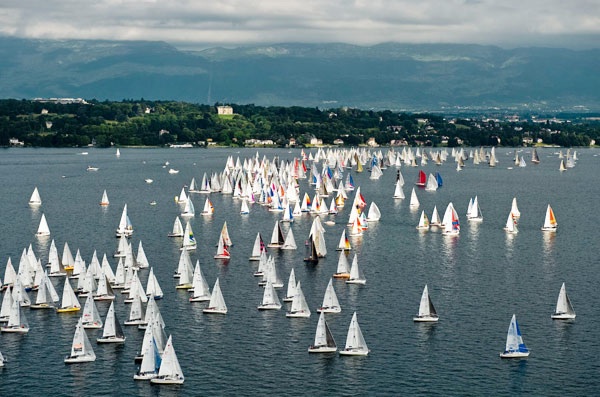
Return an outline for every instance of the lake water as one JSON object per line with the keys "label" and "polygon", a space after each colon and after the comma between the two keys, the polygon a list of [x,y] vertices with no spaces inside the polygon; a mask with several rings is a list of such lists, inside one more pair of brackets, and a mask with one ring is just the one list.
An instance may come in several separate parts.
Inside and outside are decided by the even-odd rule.
{"label": "lake water", "polygon": [[[513,165],[514,151],[498,149],[498,167],[469,164],[459,173],[451,160],[441,166],[403,167],[405,201],[392,199],[396,168],[388,168],[379,180],[370,180],[367,172],[352,175],[368,203],[375,201],[383,214],[380,222],[372,223],[362,238],[350,239],[368,282],[363,287],[333,280],[343,312],[326,316],[339,348],[343,348],[352,313],[356,313],[371,354],[364,358],[306,353],[312,343],[325,288],[336,268],[338,253],[334,250],[348,218],[350,204],[332,218],[337,224],[325,227],[328,255],[315,266],[303,264],[304,246],[314,216],[305,213],[292,224],[298,251],[272,251],[281,277],[285,282],[293,267],[313,313],[309,319],[289,319],[284,311],[257,311],[263,293],[252,274],[257,263],[248,261],[257,231],[268,241],[275,221],[282,216],[254,203],[248,216],[239,215],[240,200],[213,192],[210,196],[216,210],[212,217],[199,216],[206,195],[192,194],[197,213],[191,222],[199,246],[191,258],[199,260],[210,287],[218,276],[229,313],[225,316],[202,314],[203,303],[188,303],[188,293],[177,290],[172,275],[178,264],[180,240],[166,237],[181,209],[173,199],[194,176],[199,183],[204,172],[223,171],[227,156],[245,158],[257,155],[256,149],[122,149],[118,159],[113,149],[91,149],[83,156],[80,149],[4,149],[0,151],[0,278],[9,256],[17,267],[22,250],[31,244],[45,264],[50,240],[40,241],[34,235],[44,212],[60,253],[65,242],[89,264],[94,250],[108,255],[111,266],[116,268],[114,234],[125,202],[135,229],[132,240],[135,251],[140,240],[166,295],[158,303],[186,378],[182,386],[155,386],[131,379],[137,369],[133,359],[141,346],[143,331],[125,326],[126,344],[119,346],[95,344],[102,331],[87,330],[98,359],[93,363],[65,365],[78,315],[58,315],[51,311],[24,310],[31,328],[27,335],[0,334],[0,350],[9,361],[0,372],[0,395],[279,395],[594,395],[600,393],[600,321],[597,225],[597,205],[600,192],[600,150],[579,149],[577,166],[559,173],[558,149],[540,148],[541,164],[518,168]],[[461,219],[461,234],[455,238],[442,236],[439,231],[420,232],[415,229],[422,208],[430,216],[435,204],[442,215],[448,202],[453,202]],[[501,360],[497,354],[503,350],[509,321],[515,312],[531,356],[526,360]],[[421,205],[417,211],[409,209],[408,199],[420,168],[428,173],[440,171],[445,185],[436,192],[417,191]],[[559,322],[550,319],[563,281],[578,315],[574,322]],[[413,321],[425,283],[440,316],[438,324],[417,324]],[[228,265],[213,259],[217,238],[225,220],[234,244]],[[517,197],[521,216],[518,235],[507,236],[503,229],[513,197]],[[547,204],[552,204],[560,227],[556,235],[540,232]],[[478,196],[484,219],[481,224],[467,223],[465,214],[469,198]],[[290,159],[299,156],[300,150],[258,149],[259,157]],[[122,323],[130,311],[120,294],[115,302],[117,315]],[[40,208],[31,208],[27,202],[36,185],[44,202]],[[300,180],[301,194],[315,195],[307,180]],[[105,209],[98,205],[105,188],[111,204]],[[98,301],[99,312],[104,316],[110,304]],[[52,279],[60,296],[63,280]],[[99,168],[98,172],[86,172],[88,164]],[[148,269],[139,274],[145,286]],[[179,174],[168,174],[168,167],[180,170]]]}

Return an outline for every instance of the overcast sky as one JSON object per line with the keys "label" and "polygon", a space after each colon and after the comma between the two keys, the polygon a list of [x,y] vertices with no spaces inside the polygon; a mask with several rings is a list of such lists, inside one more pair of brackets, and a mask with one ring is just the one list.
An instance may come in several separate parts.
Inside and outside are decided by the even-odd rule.
{"label": "overcast sky", "polygon": [[493,44],[505,47],[542,46],[580,48],[600,48],[600,0],[92,0],[3,0],[0,4],[0,34],[28,38],[132,40],[162,40],[180,47],[232,46],[292,42],[339,42],[366,45],[392,41],[414,43],[464,43]]}

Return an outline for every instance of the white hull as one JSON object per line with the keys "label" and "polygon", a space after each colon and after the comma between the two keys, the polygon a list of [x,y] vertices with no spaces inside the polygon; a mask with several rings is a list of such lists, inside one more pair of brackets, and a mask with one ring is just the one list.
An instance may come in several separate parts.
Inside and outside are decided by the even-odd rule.
{"label": "white hull", "polygon": [[317,312],[322,313],[320,312],[327,313],[339,313],[341,312],[341,308],[337,306],[333,307],[321,307],[317,309]]}
{"label": "white hull", "polygon": [[42,304],[32,304],[30,307],[30,309],[55,309],[55,306],[44,303]]}
{"label": "white hull", "polygon": [[104,338],[99,338],[97,339],[97,343],[124,343],[126,338],[127,337],[106,337]]}
{"label": "white hull", "polygon": [[214,308],[206,308],[202,310],[204,313],[215,314],[223,314],[223,315],[227,314],[227,310],[220,309]]}
{"label": "white hull", "polygon": [[576,316],[576,314],[560,313],[555,313],[551,315],[551,318],[557,320],[565,320],[574,319]]}
{"label": "white hull", "polygon": [[545,232],[555,232],[557,231],[557,227],[541,227],[541,230]]}
{"label": "white hull", "polygon": [[115,296],[106,295],[103,295],[99,296],[95,296],[92,298],[96,301],[111,301],[115,299]]}
{"label": "white hull", "polygon": [[358,349],[350,349],[346,350],[340,350],[339,353],[340,355],[355,356],[364,356],[368,355],[369,351],[370,350]]}
{"label": "white hull", "polygon": [[102,324],[100,323],[82,323],[83,328],[86,329],[100,329],[102,328]]}
{"label": "white hull", "polygon": [[182,384],[184,383],[184,379],[178,378],[169,377],[165,377],[161,378],[156,377],[151,379],[150,378],[151,383],[156,384]]}
{"label": "white hull", "polygon": [[528,352],[505,352],[499,354],[500,358],[524,358],[528,357],[530,353]]}
{"label": "white hull", "polygon": [[228,255],[216,255],[215,254],[214,259],[230,259],[230,256]]}
{"label": "white hull", "polygon": [[311,346],[308,348],[308,352],[311,353],[333,353],[337,351],[337,348],[335,347],[321,346]]}
{"label": "white hull", "polygon": [[282,306],[281,304],[262,304],[257,307],[259,311],[260,310],[280,310]]}
{"label": "white hull", "polygon": [[124,322],[124,325],[128,326],[139,325],[147,325],[147,323],[142,319],[137,319],[135,320],[128,320]]}
{"label": "white hull", "polygon": [[308,311],[299,311],[297,312],[288,312],[286,313],[286,317],[295,318],[309,318],[310,316],[310,312]]}
{"label": "white hull", "polygon": [[65,364],[82,363],[87,362],[91,362],[95,361],[95,357],[84,356],[80,356],[72,357],[69,356],[64,359]]}
{"label": "white hull", "polygon": [[344,281],[348,284],[359,284],[364,285],[366,284],[366,280],[361,279],[349,280],[351,279]]}
{"label": "white hull", "polygon": [[413,320],[415,322],[438,322],[439,318],[440,317],[434,316],[436,317],[428,316],[425,316],[421,317],[414,317]]}
{"label": "white hull", "polygon": [[147,373],[143,374],[135,374],[133,377],[134,380],[150,380],[156,377],[157,375],[157,373]]}
{"label": "white hull", "polygon": [[0,332],[9,333],[28,333],[29,329],[28,327],[24,327],[22,328],[19,326],[16,326],[12,327],[0,327]]}

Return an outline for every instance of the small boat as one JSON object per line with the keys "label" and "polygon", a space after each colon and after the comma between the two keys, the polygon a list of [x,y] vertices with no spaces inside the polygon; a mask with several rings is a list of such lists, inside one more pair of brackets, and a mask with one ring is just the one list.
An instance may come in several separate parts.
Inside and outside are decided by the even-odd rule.
{"label": "small boat", "polygon": [[89,165],[86,170],[89,171],[98,171],[99,169],[100,168],[96,167]]}
{"label": "small boat", "polygon": [[102,337],[97,339],[97,343],[124,343],[126,338],[123,333],[121,326],[116,316],[114,308],[114,300],[110,306],[108,312],[106,316]]}
{"label": "small boat", "polygon": [[206,216],[212,215],[214,212],[214,208],[212,203],[210,199],[207,197],[205,201],[204,207],[201,213],[201,215]]}
{"label": "small boat", "polygon": [[294,269],[292,268],[290,272],[290,275],[288,281],[286,294],[284,298],[283,299],[284,302],[292,302],[294,296],[296,292],[296,281]]}
{"label": "small boat", "polygon": [[120,154],[120,149],[118,148],[117,147],[115,155],[116,157],[120,157],[121,153]]}
{"label": "small boat", "polygon": [[45,270],[38,285],[38,290],[35,303],[30,305],[30,309],[54,309],[54,303],[58,302],[59,298],[57,293],[53,285],[50,280],[46,271]]}
{"label": "small boat", "polygon": [[342,232],[338,245],[336,249],[338,251],[350,251],[351,249],[351,245],[349,239],[347,238],[345,229],[343,229]]}
{"label": "small boat", "polygon": [[333,274],[333,278],[337,278],[346,279],[350,278],[350,266],[347,259],[345,252],[341,251],[338,260],[337,266],[336,273]]}
{"label": "small boat", "polygon": [[63,291],[61,304],[60,308],[56,309],[57,313],[67,313],[76,312],[81,310],[81,306],[76,295],[75,294],[71,286],[68,278],[65,278],[65,281]]}
{"label": "small boat", "polygon": [[214,285],[208,307],[202,310],[204,313],[219,314],[227,314],[227,307],[224,300],[221,290],[220,285],[218,277]]}
{"label": "small boat", "polygon": [[180,171],[175,169],[171,168],[168,171],[169,174],[178,174],[179,172]]}
{"label": "small boat", "polygon": [[293,228],[289,228],[288,232],[287,232],[283,246],[281,246],[281,249],[286,250],[293,250],[297,249],[297,247],[292,229]]}
{"label": "small boat", "polygon": [[404,199],[405,197],[402,187],[401,181],[399,180],[397,180],[395,184],[395,188],[393,196],[394,199]]}
{"label": "small boat", "polygon": [[419,230],[429,230],[430,226],[430,223],[428,218],[424,211],[424,209],[421,214],[419,222],[417,226],[415,227]]}
{"label": "small boat", "polygon": [[120,220],[119,225],[116,231],[116,237],[122,237],[120,236],[130,237],[133,233],[133,226],[128,216],[127,208],[127,204],[125,204],[122,212]]}
{"label": "small boat", "polygon": [[414,188],[413,188],[411,192],[410,202],[409,203],[409,207],[415,209],[419,207],[420,203],[416,194],[416,192]]}
{"label": "small boat", "polygon": [[535,164],[539,164],[540,163],[540,159],[538,154],[536,148],[533,148],[532,153],[531,162]]}
{"label": "small boat", "polygon": [[229,246],[225,244],[225,239],[223,235],[220,235],[219,241],[216,254],[214,255],[214,259],[224,259],[228,260],[231,256],[229,250]]}
{"label": "small boat", "polygon": [[352,264],[350,270],[350,275],[348,279],[347,278],[346,283],[351,284],[362,284],[362,285],[366,284],[366,279],[362,273],[362,272],[359,267],[358,263],[357,254],[355,254],[353,258]]}
{"label": "small boat", "polygon": [[468,221],[472,221],[481,222],[483,219],[480,207],[478,203],[478,198],[476,195],[475,198],[471,198],[469,201],[468,207],[466,215]]}
{"label": "small boat", "polygon": [[413,318],[413,322],[438,322],[439,317],[431,300],[428,293],[428,287],[426,284],[421,297],[419,309],[417,316]]}
{"label": "small boat", "polygon": [[530,353],[528,349],[524,343],[518,323],[516,319],[516,315],[513,314],[508,330],[505,349],[504,352],[500,353],[500,358],[523,358],[528,357]]}
{"label": "small boat", "polygon": [[515,217],[513,212],[511,211],[508,216],[504,229],[507,233],[512,234],[517,234],[518,232],[517,222],[517,218]]}
{"label": "small boat", "polygon": [[353,355],[366,356],[370,351],[368,348],[361,330],[359,324],[357,320],[357,316],[356,312],[354,312],[348,331],[346,341],[345,348],[338,353],[341,355]]}
{"label": "small boat", "polygon": [[144,338],[142,352],[143,357],[140,366],[139,370],[133,377],[134,380],[149,380],[156,377],[158,374],[161,362],[161,358],[158,349],[156,341],[153,335],[148,338]]}
{"label": "small boat", "polygon": [[157,376],[150,379],[151,384],[184,384],[184,376],[172,343],[172,336],[170,335],[164,349],[161,359],[160,365]]}
{"label": "small boat", "polygon": [[145,292],[147,297],[155,300],[159,300],[163,298],[163,292],[158,282],[158,280],[154,272],[153,267],[150,267],[150,271],[148,276],[146,289]]}
{"label": "small boat", "polygon": [[277,220],[276,219],[275,224],[272,233],[271,239],[267,246],[267,247],[272,248],[278,248],[282,247],[285,242],[285,238],[279,221]]}
{"label": "small boat", "polygon": [[189,299],[190,302],[194,302],[209,301],[211,297],[210,289],[203,274],[200,266],[199,261],[197,261],[194,270],[192,284],[192,288],[188,291],[192,292],[192,296]]}
{"label": "small boat", "polygon": [[458,215],[456,211],[453,206],[452,202],[450,202],[447,207],[442,221],[443,225],[443,230],[442,234],[450,236],[458,236],[460,232],[460,225]]}
{"label": "small boat", "polygon": [[427,176],[423,170],[420,170],[418,175],[417,180],[415,183],[416,185],[421,187],[425,187],[427,182]]}
{"label": "small boat", "polygon": [[37,232],[36,233],[36,237],[45,237],[50,236],[50,232],[48,224],[46,220],[45,214],[42,214]]}
{"label": "small boat", "polygon": [[367,215],[367,221],[370,222],[375,222],[379,221],[381,217],[381,213],[378,207],[375,202],[371,202]]}
{"label": "small boat", "polygon": [[258,310],[277,310],[281,309],[281,304],[279,300],[275,289],[273,285],[270,280],[267,280],[264,290],[263,295],[262,303],[258,306]]}
{"label": "small boat", "polygon": [[109,201],[106,190],[104,190],[103,193],[100,203],[101,206],[108,206],[110,202]]}
{"label": "small boat", "polygon": [[302,290],[300,281],[296,284],[295,293],[292,302],[291,306],[290,311],[286,312],[286,317],[297,317],[306,318],[310,317],[311,313]]}
{"label": "small boat", "polygon": [[308,353],[332,353],[337,351],[337,346],[330,330],[325,319],[325,316],[323,312],[320,312],[319,318],[315,335],[314,342],[308,349]]}
{"label": "small boat", "polygon": [[575,319],[576,315],[572,305],[565,288],[565,283],[563,282],[561,287],[557,301],[555,312],[551,316],[552,319],[560,320],[564,320]]}
{"label": "small boat", "polygon": [[37,187],[35,187],[33,192],[31,196],[29,201],[29,205],[36,206],[38,206],[42,204],[41,198]]}
{"label": "small boat", "polygon": [[145,178],[145,182],[148,184],[152,184],[153,183],[153,179],[148,178],[146,180]]}
{"label": "small boat", "polygon": [[22,310],[21,302],[17,299],[13,300],[7,325],[0,327],[0,332],[9,333],[29,333],[29,325],[25,316]]}
{"label": "small boat", "polygon": [[197,243],[195,239],[193,231],[189,222],[186,222],[186,225],[184,233],[183,238],[182,244],[180,249],[183,250],[195,250],[197,246]]}
{"label": "small boat", "polygon": [[174,222],[172,230],[168,235],[168,237],[183,237],[184,235],[184,229],[181,221],[179,217],[177,216]]}
{"label": "small boat", "polygon": [[249,259],[251,261],[259,261],[261,256],[262,251],[266,252],[266,245],[265,245],[261,235],[260,232],[258,232],[253,245],[253,249],[251,255]]}
{"label": "small boat", "polygon": [[91,294],[88,294],[84,306],[81,319],[83,328],[90,329],[99,329],[103,327],[103,322],[96,306],[93,298]]}
{"label": "small boat", "polygon": [[557,223],[553,210],[549,204],[548,204],[546,212],[545,219],[543,226],[541,228],[542,231],[549,232],[556,232],[558,224]]}
{"label": "small boat", "polygon": [[512,201],[511,208],[511,212],[517,220],[519,218],[521,214],[518,208],[517,201],[516,197],[514,197]]}
{"label": "small boat", "polygon": [[317,310],[317,312],[322,313],[341,313],[341,308],[335,290],[333,286],[333,279],[330,279],[326,289],[322,304]]}
{"label": "small boat", "polygon": [[87,362],[92,362],[96,360],[96,356],[93,350],[92,346],[82,325],[82,321],[83,320],[79,319],[75,331],[72,343],[71,354],[64,359],[65,364],[69,364]]}

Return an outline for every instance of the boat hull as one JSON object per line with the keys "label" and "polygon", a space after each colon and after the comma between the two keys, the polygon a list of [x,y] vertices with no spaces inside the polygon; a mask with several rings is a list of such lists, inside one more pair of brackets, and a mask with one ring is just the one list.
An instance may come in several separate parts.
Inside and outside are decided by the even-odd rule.
{"label": "boat hull", "polygon": [[288,312],[286,313],[286,317],[293,318],[309,318],[310,316],[310,312],[305,311],[301,311],[299,312]]}
{"label": "boat hull", "polygon": [[69,356],[64,359],[64,363],[67,364],[73,364],[78,363],[91,362],[95,361],[96,357],[83,356],[79,356],[73,357]]}
{"label": "boat hull", "polygon": [[339,353],[340,355],[349,356],[364,356],[368,355],[369,351],[370,350],[358,349],[347,349],[343,350],[340,350]]}
{"label": "boat hull", "polygon": [[258,310],[280,310],[282,306],[277,304],[267,304],[263,305],[259,305],[258,308],[257,306]]}
{"label": "boat hull", "polygon": [[143,374],[135,374],[133,377],[134,380],[150,380],[156,377],[157,375],[157,373],[147,373]]}
{"label": "boat hull", "polygon": [[341,308],[336,306],[337,307],[321,307],[317,309],[317,312],[321,313],[339,313],[341,312]]}
{"label": "boat hull", "polygon": [[528,357],[530,353],[528,352],[504,352],[499,354],[500,358],[506,359],[509,358],[526,358]]}
{"label": "boat hull", "polygon": [[422,317],[414,317],[413,320],[415,322],[438,322],[439,318],[440,317],[424,316]]}
{"label": "boat hull", "polygon": [[307,349],[309,353],[333,353],[337,352],[337,347],[321,346],[311,346]]}
{"label": "boat hull", "polygon": [[97,343],[124,343],[126,339],[126,337],[106,337],[104,338],[99,338],[97,339]]}
{"label": "boat hull", "polygon": [[49,304],[32,304],[31,306],[30,304],[30,309],[55,309],[55,306],[53,306]]}
{"label": "boat hull", "polygon": [[55,311],[58,313],[73,313],[78,312],[82,309],[78,307],[74,307],[72,308],[60,308]]}
{"label": "boat hull", "polygon": [[29,329],[28,327],[24,327],[16,326],[14,327],[0,327],[0,332],[9,333],[20,333],[25,334],[23,333],[28,333]]}
{"label": "boat hull", "polygon": [[182,384],[184,383],[184,379],[177,377],[164,377],[158,378],[160,377],[156,377],[149,380],[153,384]]}
{"label": "boat hull", "polygon": [[577,316],[575,314],[561,313],[555,313],[551,315],[551,318],[557,320],[568,320],[573,319]]}
{"label": "boat hull", "polygon": [[206,308],[202,310],[204,313],[213,314],[219,314],[223,315],[227,314],[227,310],[218,309],[214,308]]}
{"label": "boat hull", "polygon": [[345,283],[350,284],[358,284],[362,285],[366,284],[366,280],[357,279],[355,280],[349,280],[351,279],[345,281],[347,282]]}
{"label": "boat hull", "polygon": [[128,320],[124,322],[124,325],[128,326],[141,325],[147,325],[147,323],[142,319],[138,319],[136,320]]}

